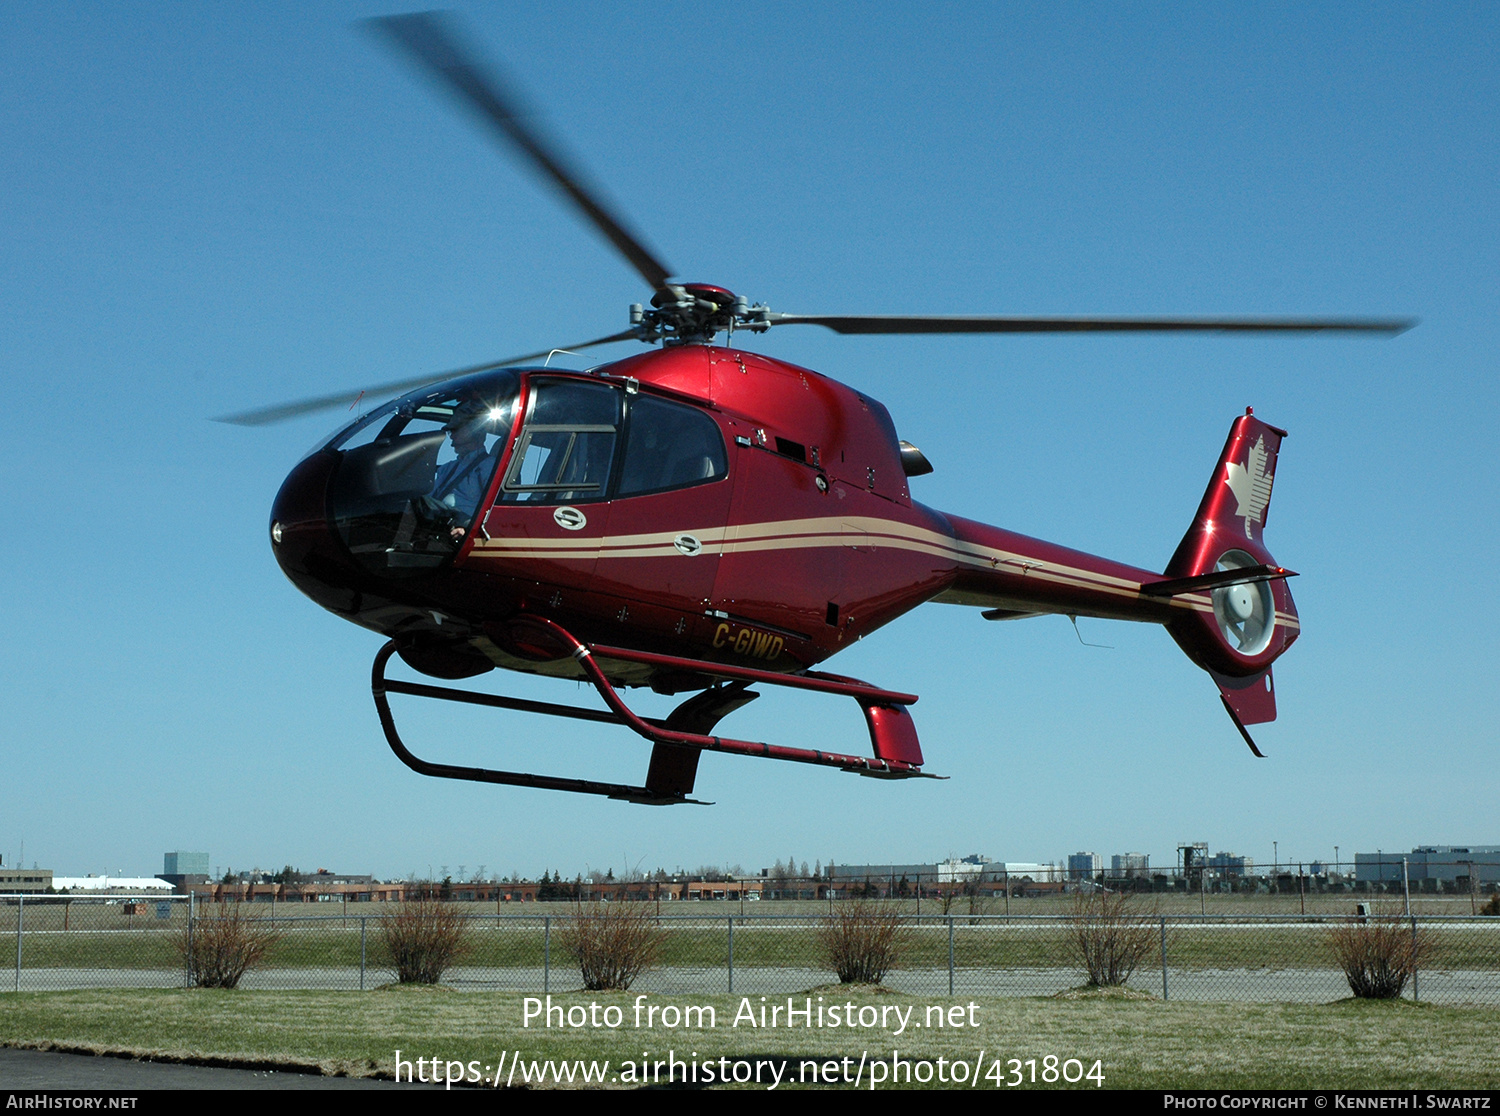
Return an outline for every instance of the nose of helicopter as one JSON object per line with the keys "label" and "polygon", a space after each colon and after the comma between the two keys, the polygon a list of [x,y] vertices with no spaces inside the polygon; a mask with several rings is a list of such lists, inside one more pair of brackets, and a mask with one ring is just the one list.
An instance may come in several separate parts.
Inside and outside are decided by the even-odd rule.
{"label": "nose of helicopter", "polygon": [[285,479],[273,503],[270,520],[270,535],[273,552],[284,573],[302,592],[324,607],[337,612],[352,612],[355,603],[357,571],[350,567],[346,556],[330,526],[328,499],[330,483],[339,461],[335,453],[324,451],[312,454],[299,463]]}

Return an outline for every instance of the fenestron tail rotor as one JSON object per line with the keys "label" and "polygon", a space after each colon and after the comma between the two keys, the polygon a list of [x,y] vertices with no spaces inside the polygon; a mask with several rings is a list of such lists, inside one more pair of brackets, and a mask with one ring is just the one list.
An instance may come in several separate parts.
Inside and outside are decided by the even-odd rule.
{"label": "fenestron tail rotor", "polygon": [[[1268,580],[1236,583],[1213,588],[1211,594],[1215,617],[1226,644],[1241,655],[1248,657],[1259,655],[1269,645],[1276,621],[1274,600]],[[1220,557],[1216,569],[1221,572],[1256,569],[1258,564],[1252,556],[1240,550],[1230,550]]]}

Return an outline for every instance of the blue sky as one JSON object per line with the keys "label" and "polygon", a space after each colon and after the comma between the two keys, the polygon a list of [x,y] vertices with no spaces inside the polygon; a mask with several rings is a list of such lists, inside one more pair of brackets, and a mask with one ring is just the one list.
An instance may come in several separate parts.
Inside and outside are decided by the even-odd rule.
{"label": "blue sky", "polygon": [[[215,867],[299,865],[391,875],[483,864],[490,871],[932,859],[975,852],[1018,861],[1143,849],[1159,864],[1185,839],[1267,860],[1427,843],[1495,843],[1497,656],[1488,575],[1497,548],[1497,271],[1500,267],[1500,17],[1492,5],[755,5],[475,5],[462,10],[471,38],[508,68],[550,125],[678,276],[719,283],[786,312],[1179,315],[1413,314],[1422,325],[1400,338],[848,338],[792,328],[743,343],[869,391],[937,467],[912,487],[925,504],[1156,569],[1187,527],[1232,418],[1246,406],[1288,431],[1266,538],[1294,581],[1305,635],[1276,668],[1281,718],[1256,734],[1269,759],[1251,758],[1202,675],[1158,628],[1082,620],[1085,647],[1061,617],[998,625],[946,605],[922,608],[834,660],[834,669],[923,695],[914,711],[931,770],[952,779],[896,784],[722,756],[704,757],[697,792],[717,806],[660,810],[559,794],[428,781],[401,768],[382,742],[366,684],[378,638],[316,608],[282,578],[265,539],[268,506],[284,474],[340,415],[254,431],[209,423],[211,415],[614,332],[646,291],[628,266],[354,21],[399,9],[362,3],[221,5],[12,3],[0,8],[0,357],[16,409],[0,449],[7,504],[0,674],[0,853],[67,872],[156,872],[164,849],[207,849]],[[626,732],[417,706],[399,707],[416,749],[434,758],[636,782],[649,749]],[[748,738],[862,751],[864,726],[853,704],[774,694],[725,723]],[[571,686],[491,676],[506,692],[571,701]]]}

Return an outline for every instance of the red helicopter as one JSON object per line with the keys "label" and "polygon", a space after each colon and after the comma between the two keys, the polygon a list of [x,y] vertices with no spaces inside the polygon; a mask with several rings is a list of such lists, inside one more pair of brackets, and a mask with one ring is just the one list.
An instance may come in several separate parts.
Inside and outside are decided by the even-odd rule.
{"label": "red helicopter", "polygon": [[[1402,332],[1412,321],[819,316],[778,313],[718,286],[681,282],[620,223],[438,16],[419,13],[371,23],[531,164],[607,238],[654,290],[649,306],[631,306],[629,328],[564,351],[635,339],[662,347],[580,372],[534,365],[548,350],[476,368],[225,417],[243,424],[268,423],[377,393],[409,392],[351,423],[291,470],[272,507],[270,531],[275,558],[299,590],[330,611],[389,637],[373,663],[372,691],[387,741],[401,760],[423,775],[596,794],[647,804],[691,803],[699,757],[706,750],[824,765],[879,778],[929,777],[909,709],[918,697],[813,669],[845,647],[927,601],[975,605],[989,621],[1057,614],[1159,623],[1218,686],[1224,706],[1256,756],[1247,726],[1276,718],[1272,665],[1301,631],[1286,578],[1262,538],[1283,432],[1247,412],[1235,420],[1197,512],[1163,573],[1140,569],[927,508],[911,499],[907,478],[932,471],[921,451],[900,439],[885,406],[813,370],[712,343],[717,334],[815,324],[843,334],[1195,331]],[[388,705],[390,692],[627,726],[654,745],[641,786],[427,762],[405,747]],[[719,720],[759,696],[752,686],[771,684],[852,698],[864,713],[873,756],[754,742],[713,734]],[[606,710],[525,700],[386,678],[393,653],[421,674],[454,681],[501,668],[591,683]],[[689,696],[664,720],[637,715],[620,693],[633,686]]]}

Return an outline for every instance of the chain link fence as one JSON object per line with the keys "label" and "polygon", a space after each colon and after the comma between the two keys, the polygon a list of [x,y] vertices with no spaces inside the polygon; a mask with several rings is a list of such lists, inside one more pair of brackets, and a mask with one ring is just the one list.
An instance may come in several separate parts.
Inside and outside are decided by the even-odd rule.
{"label": "chain link fence", "polygon": [[[186,959],[188,934],[234,904],[196,904],[185,897],[138,899],[0,896],[0,963],[12,969],[0,983],[9,992],[121,987],[184,987],[194,982]],[[1128,987],[1171,1000],[1328,1002],[1350,995],[1331,940],[1337,928],[1355,923],[1348,917],[1135,915],[1130,918],[1150,939],[1129,977]],[[924,995],[1048,996],[1079,987],[1087,981],[1080,957],[1078,920],[1067,915],[940,915],[902,915],[900,965],[884,982],[898,991]],[[633,988],[655,994],[781,994],[836,991],[837,979],[818,941],[819,916],[752,913],[711,916],[663,914],[656,921],[662,935],[658,962]],[[360,904],[354,913],[315,915],[265,910],[270,904],[243,904],[254,926],[276,931],[264,955],[239,981],[244,989],[369,990],[395,980],[384,938],[385,916]],[[463,913],[463,953],[442,979],[454,989],[540,993],[578,990],[580,973],[564,946],[572,909],[562,906],[556,914]],[[1402,994],[1425,1002],[1500,1005],[1500,917],[1402,916],[1398,924],[1424,943],[1417,966]]]}

